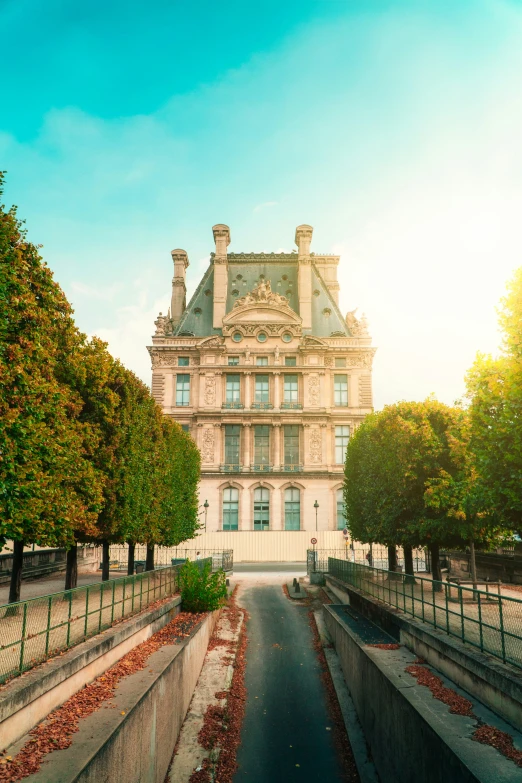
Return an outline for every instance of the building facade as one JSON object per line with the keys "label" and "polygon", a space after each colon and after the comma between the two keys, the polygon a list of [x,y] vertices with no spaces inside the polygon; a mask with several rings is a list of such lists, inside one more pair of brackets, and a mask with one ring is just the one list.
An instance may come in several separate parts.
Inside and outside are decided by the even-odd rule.
{"label": "building facade", "polygon": [[303,224],[295,230],[296,253],[229,253],[230,232],[226,224],[213,226],[215,246],[208,269],[187,306],[185,277],[189,261],[185,250],[173,250],[174,273],[170,308],[166,317],[160,313],[149,350],[152,362],[152,392],[166,415],[175,419],[197,442],[202,456],[201,502],[207,501],[206,531],[333,530],[344,528],[342,493],[344,455],[350,434],[372,409],[372,363],[374,352],[364,316],[358,319],[353,311],[343,317],[338,307],[337,256],[310,253],[313,228]]}

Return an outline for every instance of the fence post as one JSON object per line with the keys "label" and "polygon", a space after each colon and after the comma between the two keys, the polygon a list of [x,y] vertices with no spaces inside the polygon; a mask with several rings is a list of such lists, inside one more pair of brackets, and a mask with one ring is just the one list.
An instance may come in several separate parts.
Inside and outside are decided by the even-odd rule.
{"label": "fence post", "polygon": [[50,630],[50,626],[52,610],[52,595],[49,595],[48,600],[47,622],[46,637],[46,642],[45,655],[47,658],[49,652]]}
{"label": "fence post", "polygon": [[89,594],[90,590],[89,586],[87,586],[86,591],[86,597],[85,614],[84,633],[84,637],[87,638],[88,628],[88,619],[89,613],[88,615],[89,603]]}
{"label": "fence post", "polygon": [[461,636],[463,642],[465,639],[464,612],[463,607],[463,600],[462,587],[459,583],[458,587],[459,595],[459,599],[461,614]]}
{"label": "fence post", "polygon": [[479,624],[480,644],[480,648],[483,653],[483,630],[482,626],[481,603],[481,592],[479,591],[477,592],[478,598],[478,614]]}
{"label": "fence post", "polygon": [[103,602],[103,598],[104,582],[101,583],[100,598],[100,602],[99,623],[99,632],[101,629],[102,622]]}
{"label": "fence post", "polygon": [[500,630],[501,636],[502,658],[503,662],[506,663],[505,640],[504,633],[503,614],[502,601],[502,597],[500,594],[499,599],[499,608]]}
{"label": "fence post", "polygon": [[421,579],[421,601],[422,619],[423,623],[425,621],[425,617],[424,598],[424,590],[423,586],[424,582],[424,579]]}
{"label": "fence post", "polygon": [[68,595],[69,605],[68,614],[67,631],[66,644],[68,648],[70,644],[71,615],[72,617],[72,591],[69,591]]}
{"label": "fence post", "polygon": [[445,588],[445,602],[446,622],[446,626],[447,634],[450,635],[449,618],[448,596],[448,590],[449,586],[447,582],[444,586]]}
{"label": "fence post", "polygon": [[27,616],[27,601],[24,604],[23,614],[22,631],[20,653],[19,668],[19,672],[22,673],[23,671],[23,664],[25,645],[26,626]]}
{"label": "fence post", "polygon": [[111,620],[111,626],[112,624],[114,619],[114,615],[115,595],[115,581],[117,581],[113,579],[112,582],[112,593]]}

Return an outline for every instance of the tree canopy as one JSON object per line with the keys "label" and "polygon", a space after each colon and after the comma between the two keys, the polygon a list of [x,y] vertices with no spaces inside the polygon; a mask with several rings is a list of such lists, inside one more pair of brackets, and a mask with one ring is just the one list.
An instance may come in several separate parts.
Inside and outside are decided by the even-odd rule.
{"label": "tree canopy", "polygon": [[70,305],[35,246],[29,242],[14,207],[9,210],[0,205],[0,464],[0,541],[11,539],[21,545],[34,543],[44,546],[72,546],[78,541],[95,541],[158,544],[176,544],[194,536],[199,526],[197,513],[200,458],[195,442],[174,422],[163,417],[147,386],[108,353],[106,344],[97,338],[89,340],[75,326]]}

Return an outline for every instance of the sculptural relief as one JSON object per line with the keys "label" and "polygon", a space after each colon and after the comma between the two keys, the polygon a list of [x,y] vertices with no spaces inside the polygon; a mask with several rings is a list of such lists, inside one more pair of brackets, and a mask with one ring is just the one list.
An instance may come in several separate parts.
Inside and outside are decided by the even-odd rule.
{"label": "sculptural relief", "polygon": [[320,429],[314,428],[310,429],[309,450],[310,456],[310,460],[312,464],[322,464],[322,434]]}
{"label": "sculptural relief", "polygon": [[210,463],[214,463],[215,437],[214,430],[209,428],[203,429],[202,446],[201,450],[203,462]]}
{"label": "sculptural relief", "polygon": [[216,389],[216,379],[214,375],[207,375],[205,380],[204,400],[207,405],[215,405]]}
{"label": "sculptural relief", "polygon": [[308,391],[309,403],[311,406],[315,406],[319,405],[320,395],[320,380],[318,375],[314,374],[309,376],[308,381]]}
{"label": "sculptural relief", "polygon": [[262,303],[289,307],[289,302],[288,298],[271,290],[271,281],[262,279],[252,290],[236,300],[234,304],[234,308],[243,307],[247,305],[252,305]]}

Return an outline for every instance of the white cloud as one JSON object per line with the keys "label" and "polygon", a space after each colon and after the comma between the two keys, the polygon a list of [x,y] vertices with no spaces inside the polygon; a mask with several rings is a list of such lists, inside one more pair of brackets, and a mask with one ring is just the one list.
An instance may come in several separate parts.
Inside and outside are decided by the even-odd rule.
{"label": "white cloud", "polygon": [[255,206],[253,210],[253,213],[257,213],[268,208],[278,205],[279,202],[275,201],[270,201],[262,203],[261,203]]}

